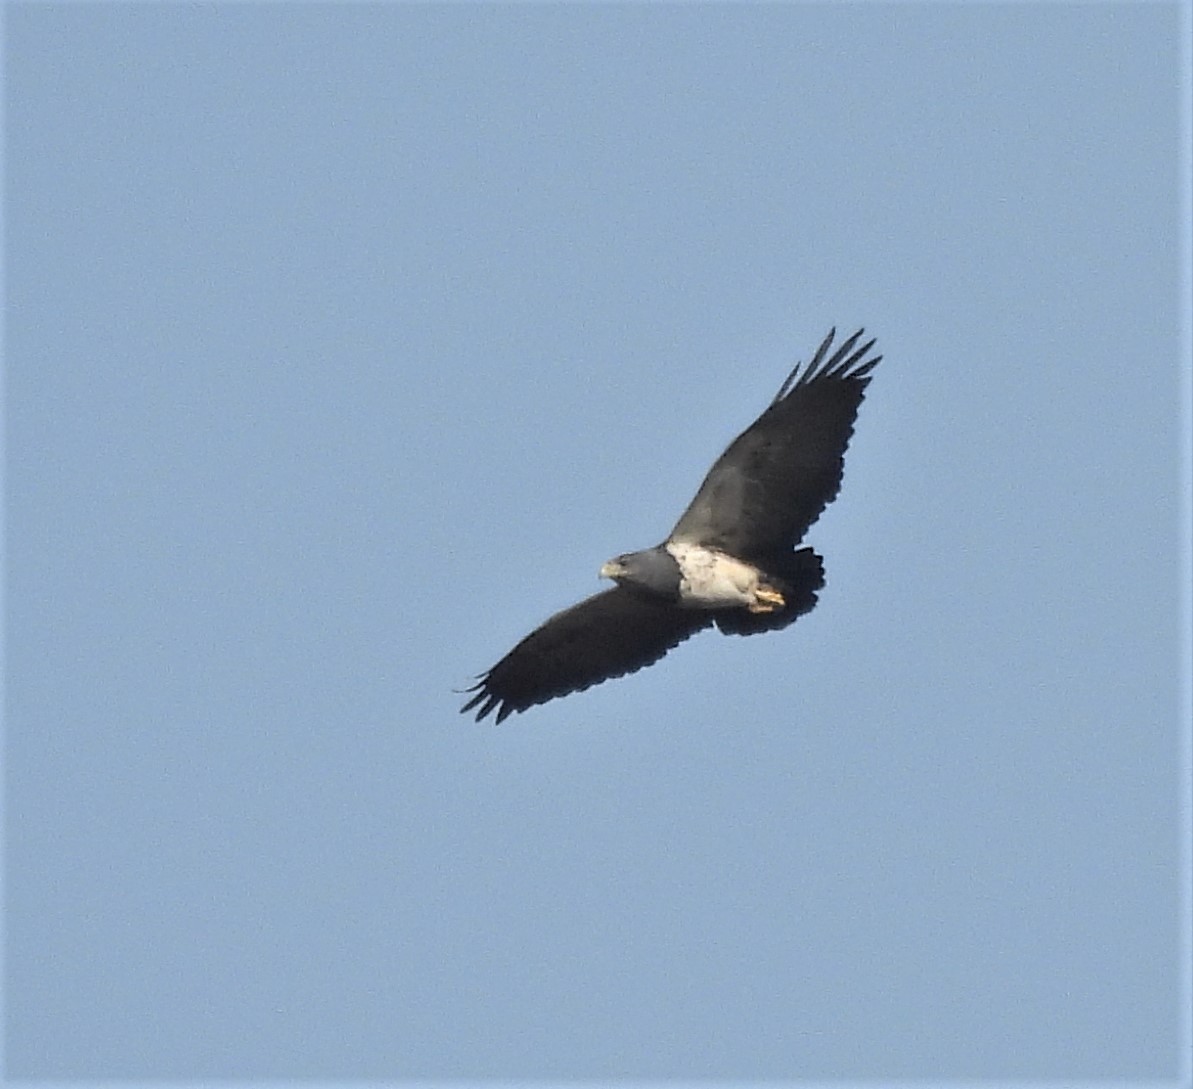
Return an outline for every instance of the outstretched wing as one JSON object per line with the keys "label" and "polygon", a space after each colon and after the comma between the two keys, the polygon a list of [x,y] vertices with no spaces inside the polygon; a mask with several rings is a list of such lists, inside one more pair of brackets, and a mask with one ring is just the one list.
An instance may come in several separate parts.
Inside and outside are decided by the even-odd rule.
{"label": "outstretched wing", "polygon": [[866,358],[875,340],[854,348],[864,332],[860,329],[828,357],[835,329],[824,339],[807,369],[797,364],[763,414],[727,448],[710,470],[695,497],[674,528],[669,540],[697,543],[744,558],[774,555],[790,551],[838,493],[843,473],[843,458],[870,374],[882,356]]}
{"label": "outstretched wing", "polygon": [[478,680],[469,691],[477,693],[461,708],[464,713],[477,708],[477,722],[496,710],[498,724],[509,714],[638,670],[659,660],[673,647],[713,621],[711,615],[700,610],[688,610],[642,597],[616,586],[555,615],[519,643],[515,648]]}

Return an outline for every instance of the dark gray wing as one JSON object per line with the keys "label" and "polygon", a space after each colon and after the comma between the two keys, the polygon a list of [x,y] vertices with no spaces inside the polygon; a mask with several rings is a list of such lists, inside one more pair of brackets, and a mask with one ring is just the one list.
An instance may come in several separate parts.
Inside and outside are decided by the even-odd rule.
{"label": "dark gray wing", "polygon": [[806,370],[797,365],[763,414],[727,448],[708,473],[692,503],[678,521],[669,539],[706,545],[743,558],[776,555],[790,550],[838,493],[843,473],[843,458],[869,377],[882,356],[866,358],[875,340],[854,348],[864,332],[860,329],[828,357],[835,330],[825,338]]}
{"label": "dark gray wing", "polygon": [[515,648],[478,680],[469,691],[477,693],[461,708],[464,713],[477,708],[477,722],[496,710],[498,724],[509,714],[638,670],[659,660],[673,647],[713,621],[711,614],[697,610],[685,610],[664,602],[638,596],[620,587],[613,587],[555,615],[519,643]]}

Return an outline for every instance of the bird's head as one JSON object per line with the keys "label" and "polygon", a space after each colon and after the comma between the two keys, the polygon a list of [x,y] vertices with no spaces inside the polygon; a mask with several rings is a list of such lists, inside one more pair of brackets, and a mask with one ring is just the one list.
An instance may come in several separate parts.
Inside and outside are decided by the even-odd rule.
{"label": "bird's head", "polygon": [[605,563],[600,570],[599,577],[611,579],[626,588],[653,596],[674,599],[678,597],[681,574],[677,561],[663,547],[620,555]]}
{"label": "bird's head", "polygon": [[627,574],[628,569],[626,565],[627,556],[618,556],[604,563],[600,569],[599,573],[599,577],[606,578],[616,581]]}

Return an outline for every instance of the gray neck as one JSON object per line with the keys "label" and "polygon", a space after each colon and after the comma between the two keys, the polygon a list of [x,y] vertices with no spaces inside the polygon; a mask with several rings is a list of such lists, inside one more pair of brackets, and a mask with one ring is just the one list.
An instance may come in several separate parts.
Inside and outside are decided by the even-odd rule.
{"label": "gray neck", "polygon": [[680,567],[674,558],[661,547],[621,556],[627,572],[618,581],[629,589],[636,589],[651,595],[673,600],[678,598],[681,578]]}

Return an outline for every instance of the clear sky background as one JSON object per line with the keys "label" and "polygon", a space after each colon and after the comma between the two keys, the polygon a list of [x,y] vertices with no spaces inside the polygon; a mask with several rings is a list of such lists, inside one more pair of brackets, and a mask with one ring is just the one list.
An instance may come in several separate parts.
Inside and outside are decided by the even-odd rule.
{"label": "clear sky background", "polygon": [[[1180,6],[1150,5],[9,5],[5,14],[7,335],[6,1068],[10,1079],[996,1079],[1171,1079],[1187,1068],[1182,900],[1182,644],[1185,400]],[[460,717],[460,690],[547,615],[593,591],[604,559],[663,539],[713,459],[827,331],[865,324],[885,354],[860,415],[841,496],[810,533],[829,575],[818,609],[784,633],[742,640],[705,633],[645,672],[491,726]]]}

